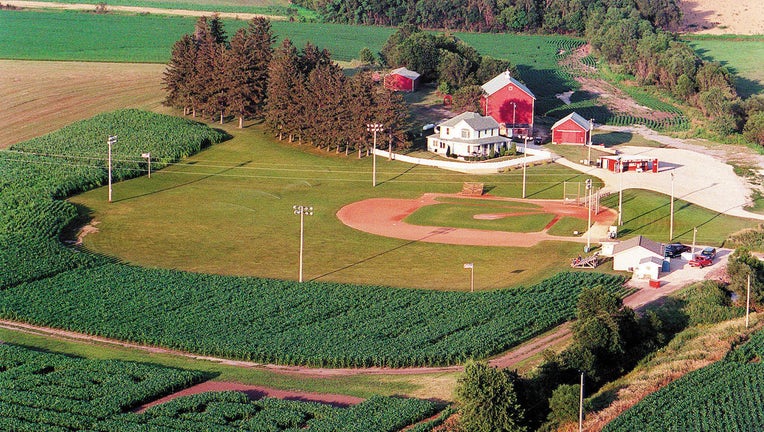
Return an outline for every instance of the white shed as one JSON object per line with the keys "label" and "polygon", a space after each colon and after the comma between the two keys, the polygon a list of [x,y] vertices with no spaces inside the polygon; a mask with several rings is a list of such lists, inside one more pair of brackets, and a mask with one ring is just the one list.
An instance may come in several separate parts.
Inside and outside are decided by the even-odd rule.
{"label": "white shed", "polygon": [[635,271],[639,266],[642,260],[645,258],[653,257],[659,260],[662,264],[664,257],[662,244],[651,240],[642,236],[638,236],[619,243],[613,249],[613,269],[619,271]]}
{"label": "white shed", "polygon": [[659,274],[661,270],[663,262],[663,258],[657,258],[653,256],[641,258],[638,265],[634,271],[634,275],[636,278],[643,279],[647,278],[655,280],[659,278]]}

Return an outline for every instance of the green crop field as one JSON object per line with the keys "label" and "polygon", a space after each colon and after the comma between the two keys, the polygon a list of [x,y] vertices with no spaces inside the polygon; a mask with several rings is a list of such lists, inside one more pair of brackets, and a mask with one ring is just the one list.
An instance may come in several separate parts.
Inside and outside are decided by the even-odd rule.
{"label": "green crop field", "polygon": [[745,344],[728,354],[727,358],[691,373],[670,384],[664,388],[646,397],[636,405],[622,414],[604,428],[604,432],[633,431],[687,431],[691,430],[720,431],[759,431],[764,429],[764,413],[761,408],[764,400],[761,390],[764,386],[764,365],[760,362],[764,351],[764,332],[760,331]]}
{"label": "green crop field", "polygon": [[687,37],[690,44],[702,59],[719,62],[737,75],[735,86],[742,98],[746,98],[756,94],[764,94],[764,36],[736,37],[702,36]]}
{"label": "green crop field", "polygon": [[[317,18],[315,12],[292,5],[288,1],[280,0],[265,1],[237,0],[109,0],[107,4],[107,9],[111,6],[125,6],[164,9],[174,9],[194,11],[222,12],[259,14],[277,17],[298,16],[305,19]],[[47,2],[82,4],[91,4],[95,7],[99,2],[95,0],[41,0]]]}
{"label": "green crop field", "polygon": [[0,352],[0,429],[11,431],[69,431],[73,430],[112,431],[210,431],[263,430],[276,431],[308,428],[319,431],[395,431],[425,418],[439,411],[434,403],[422,400],[375,396],[357,405],[342,409],[311,402],[290,401],[267,398],[251,401],[244,393],[232,392],[205,393],[179,398],[150,408],[143,414],[129,413],[131,409],[209,378],[202,373],[138,363],[110,360],[93,360],[31,350],[20,346],[1,344]]}

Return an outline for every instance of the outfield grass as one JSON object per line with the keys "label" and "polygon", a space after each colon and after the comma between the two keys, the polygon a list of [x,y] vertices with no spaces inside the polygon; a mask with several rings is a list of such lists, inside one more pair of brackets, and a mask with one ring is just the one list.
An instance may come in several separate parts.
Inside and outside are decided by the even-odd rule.
{"label": "outfield grass", "polygon": [[[476,289],[483,290],[537,282],[566,268],[568,259],[579,251],[580,245],[543,243],[533,248],[498,248],[431,244],[380,237],[354,230],[342,224],[334,214],[345,204],[372,197],[415,198],[426,192],[458,193],[464,181],[481,181],[497,196],[519,197],[522,192],[522,175],[520,171],[490,176],[473,176],[381,159],[377,163],[377,188],[371,188],[371,158],[351,159],[324,154],[316,155],[299,146],[275,142],[254,127],[241,131],[225,126],[234,139],[208,149],[180,164],[153,174],[151,179],[140,178],[114,185],[114,204],[106,203],[106,188],[97,189],[70,199],[94,218],[99,232],[85,237],[84,246],[96,252],[112,255],[141,266],[175,268],[199,272],[295,279],[298,271],[299,219],[293,214],[292,205],[313,205],[315,214],[306,218],[304,268],[306,279],[442,289],[469,289],[468,278],[462,267],[463,262],[475,262],[479,270],[474,281]],[[561,199],[563,181],[583,181],[585,177],[556,163],[527,169],[527,194],[529,198]],[[537,256],[532,264],[523,260],[513,260],[509,265],[505,257],[514,255]]]}
{"label": "outfield grass", "polygon": [[[687,244],[691,244],[693,239],[693,228],[698,227],[696,239],[697,244],[721,247],[728,235],[743,228],[754,227],[758,225],[758,221],[724,215],[681,200],[676,200],[674,206],[674,240]],[[619,237],[630,237],[641,234],[653,240],[661,242],[669,242],[670,220],[670,197],[659,193],[636,189],[628,189],[623,192],[623,226],[619,228]],[[618,209],[618,194],[615,193],[602,200],[602,204],[613,209]]]}
{"label": "outfield grass", "polygon": [[[548,234],[558,236],[562,236],[579,237],[586,231],[587,221],[579,218],[567,217],[562,217],[548,230]],[[574,234],[574,232],[578,232],[580,234]]]}
{"label": "outfield grass", "polygon": [[701,58],[711,61],[716,61],[727,67],[730,71],[736,75],[735,86],[741,97],[747,98],[755,94],[762,94],[764,90],[764,35],[746,37],[702,36],[685,37],[690,45],[698,54]]}

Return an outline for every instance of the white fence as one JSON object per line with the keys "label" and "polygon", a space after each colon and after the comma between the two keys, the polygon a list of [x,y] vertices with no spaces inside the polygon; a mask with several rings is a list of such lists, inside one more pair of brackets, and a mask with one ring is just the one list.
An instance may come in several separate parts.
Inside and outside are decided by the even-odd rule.
{"label": "white fence", "polygon": [[[527,157],[523,157],[493,162],[488,161],[474,162],[452,161],[436,159],[425,159],[412,157],[393,153],[391,159],[413,164],[437,167],[442,169],[460,172],[470,174],[490,174],[502,172],[509,168],[522,166],[524,162],[529,164],[551,160],[553,155],[547,151],[529,148],[527,150]],[[389,153],[384,150],[378,149],[374,152],[379,156],[388,157]]]}

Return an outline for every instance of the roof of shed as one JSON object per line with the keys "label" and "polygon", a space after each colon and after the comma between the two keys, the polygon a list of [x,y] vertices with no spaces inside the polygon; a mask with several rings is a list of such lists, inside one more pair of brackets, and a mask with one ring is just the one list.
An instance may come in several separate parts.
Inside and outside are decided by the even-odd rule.
{"label": "roof of shed", "polygon": [[569,120],[573,121],[583,129],[588,130],[591,126],[590,122],[577,113],[573,111],[572,113],[556,122],[552,127],[552,129],[555,129],[564,123]]}
{"label": "roof of shed", "polygon": [[642,236],[637,236],[619,243],[613,248],[613,255],[617,254],[636,247],[641,247],[660,256],[663,256],[663,245],[659,243]]}
{"label": "roof of shed", "polygon": [[410,79],[414,80],[420,77],[420,74],[414,71],[412,71],[404,67],[400,67],[391,71],[390,74],[394,74],[403,76]]}

